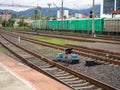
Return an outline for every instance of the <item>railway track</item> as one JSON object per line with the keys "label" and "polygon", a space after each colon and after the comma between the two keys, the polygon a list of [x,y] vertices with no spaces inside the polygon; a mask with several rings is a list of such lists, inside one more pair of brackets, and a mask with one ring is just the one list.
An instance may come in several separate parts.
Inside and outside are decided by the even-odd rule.
{"label": "railway track", "polygon": [[[120,41],[120,37],[106,36],[98,35],[100,36],[95,37],[95,39],[109,40],[114,41]],[[68,36],[81,37],[88,38],[92,38],[88,35],[84,35],[72,34],[66,34],[62,33],[62,35]],[[57,33],[50,31],[52,32],[43,32],[42,30],[42,32],[38,30],[37,32],[40,33],[44,33],[49,34],[53,33],[55,34]],[[36,33],[34,30],[27,30],[27,32],[31,32]],[[21,31],[26,32],[25,30],[21,30]],[[58,33],[58,35],[59,35],[59,34]]]}
{"label": "railway track", "polygon": [[[59,45],[46,42],[41,41],[26,37],[22,36],[21,37],[20,35],[21,39],[26,40],[30,42],[31,42],[45,46],[57,49],[64,50],[65,50],[65,48],[71,47],[69,48],[74,48],[73,52],[80,55],[91,58],[88,60],[92,61],[90,60],[97,62],[98,63],[111,64],[120,65],[120,59],[119,55],[113,54],[114,53],[111,54],[107,52],[100,52],[86,49],[74,46],[75,45]],[[15,35],[12,34],[12,33],[7,33],[7,34],[15,37],[18,38],[18,35],[13,34]]]}
{"label": "railway track", "polygon": [[102,49],[97,48],[93,48],[85,46],[75,45],[70,44],[66,44],[66,45],[70,46],[68,45],[75,47],[83,48],[89,50],[98,51],[99,52],[111,54],[116,55],[118,55],[119,57],[120,53],[118,52],[114,52]]}
{"label": "railway track", "polygon": [[45,73],[43,74],[49,75],[53,78],[57,80],[66,85],[75,90],[117,90],[117,89],[101,82],[87,76],[79,73],[70,69],[59,64],[54,62],[51,60],[45,57],[32,52],[32,51],[26,49],[17,44],[16,44],[7,38],[6,38],[3,34],[1,38],[0,36],[0,43],[6,48],[13,53],[18,57],[21,59],[27,64],[33,68],[39,71]]}
{"label": "railway track", "polygon": [[[87,39],[91,37],[83,36],[79,36],[71,35],[67,35],[61,34],[63,35],[56,34],[58,35],[50,34],[42,33],[36,32],[32,32],[20,31],[16,31],[16,32],[28,34],[37,34],[37,35],[50,37],[61,38],[65,39],[78,41],[89,42],[96,42],[105,43],[116,44],[120,44],[119,40],[120,42],[120,39],[112,38],[107,38],[97,37],[93,39],[94,38],[89,39]],[[112,40],[110,41],[104,41],[106,40]],[[98,39],[103,39],[101,40],[96,40]]]}
{"label": "railway track", "polygon": [[102,56],[105,58],[109,59],[109,60],[113,59],[111,60],[120,60],[120,55],[119,57],[120,54],[118,53],[114,53],[110,52],[112,53],[105,51],[99,51],[99,49],[93,49],[85,47],[75,45],[67,44],[66,45],[66,46],[74,49],[77,50],[84,52],[91,53],[95,55]]}
{"label": "railway track", "polygon": [[[120,41],[120,37],[116,37],[104,36],[98,36],[93,39],[96,39],[108,40],[115,41]],[[87,35],[79,35],[75,33],[71,34],[67,34],[61,33],[60,34],[66,36],[71,36],[81,38],[93,38],[91,36]],[[40,30],[40,33],[38,29],[38,33],[52,34],[54,33],[55,34],[57,33],[51,32],[53,31],[49,32],[41,32]],[[34,31],[27,31],[30,32],[36,32]],[[25,31],[24,29],[23,31]],[[59,35],[59,33],[57,34]]]}
{"label": "railway track", "polygon": [[[110,54],[116,54],[116,55],[120,55],[120,53],[117,52],[117,53],[116,52],[111,52],[112,51],[102,50],[102,49],[95,49],[95,48],[92,48],[92,50],[96,51],[105,52]],[[113,41],[120,41],[120,39],[118,38],[114,38]],[[84,47],[79,45],[79,47],[86,48],[86,49],[91,49],[87,47]],[[28,31],[28,32],[33,32],[35,34],[37,33],[33,31]],[[108,39],[110,39],[110,37],[107,37]],[[23,30],[24,32],[27,32]],[[73,36],[75,36],[74,34]],[[101,38],[102,36],[100,36]],[[77,48],[78,46],[76,46]],[[49,33],[46,33],[49,34]],[[67,36],[67,35],[66,35]],[[69,35],[70,36],[70,35]],[[89,38],[89,37],[88,37]],[[114,39],[115,39],[115,40]],[[117,39],[117,40],[116,39]],[[72,46],[73,46],[73,45]]]}

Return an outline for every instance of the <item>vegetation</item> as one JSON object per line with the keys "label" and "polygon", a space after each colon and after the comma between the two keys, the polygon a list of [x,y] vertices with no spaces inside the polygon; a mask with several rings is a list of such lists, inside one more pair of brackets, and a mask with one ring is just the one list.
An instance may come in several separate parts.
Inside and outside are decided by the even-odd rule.
{"label": "vegetation", "polygon": [[21,27],[28,26],[28,24],[24,22],[25,17],[24,19],[24,17],[20,17],[20,21],[18,22],[18,26]]}
{"label": "vegetation", "polygon": [[44,19],[46,20],[50,20],[50,17],[49,16]]}
{"label": "vegetation", "polygon": [[34,39],[43,41],[51,43],[63,45],[64,44],[74,44],[72,43],[77,44],[77,42],[63,39],[52,38],[46,37],[36,36],[32,36]]}
{"label": "vegetation", "polygon": [[40,20],[40,15],[38,13],[37,15],[33,14],[31,17],[32,20]]}
{"label": "vegetation", "polygon": [[53,18],[52,20],[57,20],[57,18]]}
{"label": "vegetation", "polygon": [[2,26],[5,27],[13,27],[13,25],[15,21],[12,19],[7,20],[9,21],[4,20],[2,23]]}
{"label": "vegetation", "polygon": [[38,12],[37,8],[34,12],[34,13],[31,17],[32,20],[40,20],[40,16],[41,17],[38,13]]}
{"label": "vegetation", "polygon": [[67,17],[65,16],[63,16],[63,17],[65,21]]}
{"label": "vegetation", "polygon": [[3,52],[4,50],[4,48],[0,47],[0,52]]}

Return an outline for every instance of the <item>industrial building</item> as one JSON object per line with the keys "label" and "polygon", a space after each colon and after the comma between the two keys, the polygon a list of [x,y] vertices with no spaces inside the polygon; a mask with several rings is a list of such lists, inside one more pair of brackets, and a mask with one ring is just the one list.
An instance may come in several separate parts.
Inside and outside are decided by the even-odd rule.
{"label": "industrial building", "polygon": [[120,10],[120,0],[101,0],[101,15],[99,16],[106,18],[115,18],[120,17],[120,14],[118,13],[114,14],[114,17],[111,12],[115,11],[113,12]]}
{"label": "industrial building", "polygon": [[11,17],[11,13],[9,12],[1,12],[0,15],[0,20],[2,21],[6,20],[7,22]]}
{"label": "industrial building", "polygon": [[[64,16],[65,16],[67,20],[69,17],[69,11],[68,10],[64,10],[63,15]],[[62,16],[61,15],[61,11],[59,9],[57,12],[57,17],[59,20]]]}

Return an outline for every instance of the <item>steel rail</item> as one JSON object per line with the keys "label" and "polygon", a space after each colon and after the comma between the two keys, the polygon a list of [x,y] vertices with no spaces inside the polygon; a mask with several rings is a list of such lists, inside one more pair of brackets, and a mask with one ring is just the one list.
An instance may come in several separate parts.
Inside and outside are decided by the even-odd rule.
{"label": "steel rail", "polygon": [[[102,82],[98,81],[97,80],[87,76],[83,74],[81,74],[66,67],[54,62],[49,59],[45,57],[39,56],[41,55],[36,54],[31,51],[16,44],[6,38],[2,35],[3,38],[17,47],[29,53],[30,54],[35,56],[45,61],[46,62],[47,62],[57,67],[70,73],[78,77],[86,80],[91,83],[100,87],[107,90],[117,90],[117,89],[106,84]],[[39,68],[35,66],[34,67],[35,68],[39,71]],[[32,67],[34,66],[29,63],[28,62],[26,63],[30,64],[31,68]]]}
{"label": "steel rail", "polygon": [[[96,41],[95,39],[93,40],[86,40],[88,39],[84,40],[86,39],[81,39],[77,37],[70,37],[72,36],[68,37],[68,35],[65,36],[61,35],[63,36],[59,35],[50,34],[46,34],[36,33],[38,34],[34,33],[34,35],[36,34],[37,35],[51,37],[59,38],[73,40],[77,41],[90,42],[97,42],[104,43],[117,44],[119,45],[120,43],[119,42],[115,42],[101,41]],[[24,32],[25,34],[32,34],[33,35],[32,33]],[[19,33],[24,33],[20,31],[15,31]]]}
{"label": "steel rail", "polygon": [[[32,42],[34,43],[43,45],[49,47],[61,50],[66,50],[64,49],[69,47],[68,46],[60,45],[49,43],[37,40],[31,38],[23,37],[25,36],[21,36],[20,35],[21,39]],[[102,60],[101,61],[112,63],[110,64],[120,65],[120,61],[118,60],[110,60],[109,58],[105,57],[106,58],[103,57],[90,54],[84,53],[86,52],[81,52],[77,51],[77,49],[72,52],[74,53],[85,56],[98,60]],[[19,36],[14,35],[9,33],[9,35],[13,36],[17,38]]]}
{"label": "steel rail", "polygon": [[95,52],[95,50],[86,48],[76,47],[76,45],[65,44],[67,45],[64,46],[71,47],[74,49],[76,49],[80,51],[94,54],[104,56],[106,58],[111,58],[120,60],[120,56],[115,55],[108,53],[104,52],[100,52],[96,50]]}

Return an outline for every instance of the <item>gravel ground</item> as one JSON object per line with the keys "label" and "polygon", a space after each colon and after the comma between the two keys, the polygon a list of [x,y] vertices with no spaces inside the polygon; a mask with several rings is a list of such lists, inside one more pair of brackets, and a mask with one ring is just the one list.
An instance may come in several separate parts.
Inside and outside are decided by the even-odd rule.
{"label": "gravel ground", "polygon": [[114,44],[100,43],[96,42],[98,43],[94,43],[84,42],[82,43],[77,44],[83,46],[84,46],[92,48],[97,48],[111,51],[116,52],[120,52],[120,45]]}
{"label": "gravel ground", "polygon": [[[92,42],[78,42],[77,45],[89,47],[93,48],[97,48],[106,50],[116,52],[120,52],[120,45],[116,44],[112,44],[108,43],[110,44],[106,43],[104,43],[94,42],[96,43]],[[35,35],[23,34],[24,35],[28,37],[31,37]],[[93,39],[89,39],[85,38],[88,40],[92,40]],[[21,33],[17,33],[15,34],[20,34],[21,36]],[[99,40],[102,41],[100,39],[96,39],[99,41]],[[104,39],[103,41],[105,41]],[[73,44],[74,44],[74,43],[73,42]]]}
{"label": "gravel ground", "polygon": [[[69,69],[70,68],[79,72],[83,74],[91,76],[91,77],[106,83],[110,85],[120,89],[120,66],[113,65],[107,64],[103,64],[91,66],[89,67],[85,66],[86,60],[90,59],[91,58],[87,58],[80,56],[80,62],[79,64],[75,64],[69,65]],[[35,52],[43,55],[52,59],[54,59],[54,58],[58,52],[62,52],[60,50],[56,50],[51,48],[46,47],[35,44],[25,41],[21,40],[21,43],[18,43],[17,39],[11,39],[15,42],[20,45],[24,46],[24,47],[34,51]]]}
{"label": "gravel ground", "polygon": [[2,51],[0,51],[8,56],[12,57],[13,58],[19,62],[23,62],[13,54],[11,53],[0,44],[0,48],[2,48]]}

